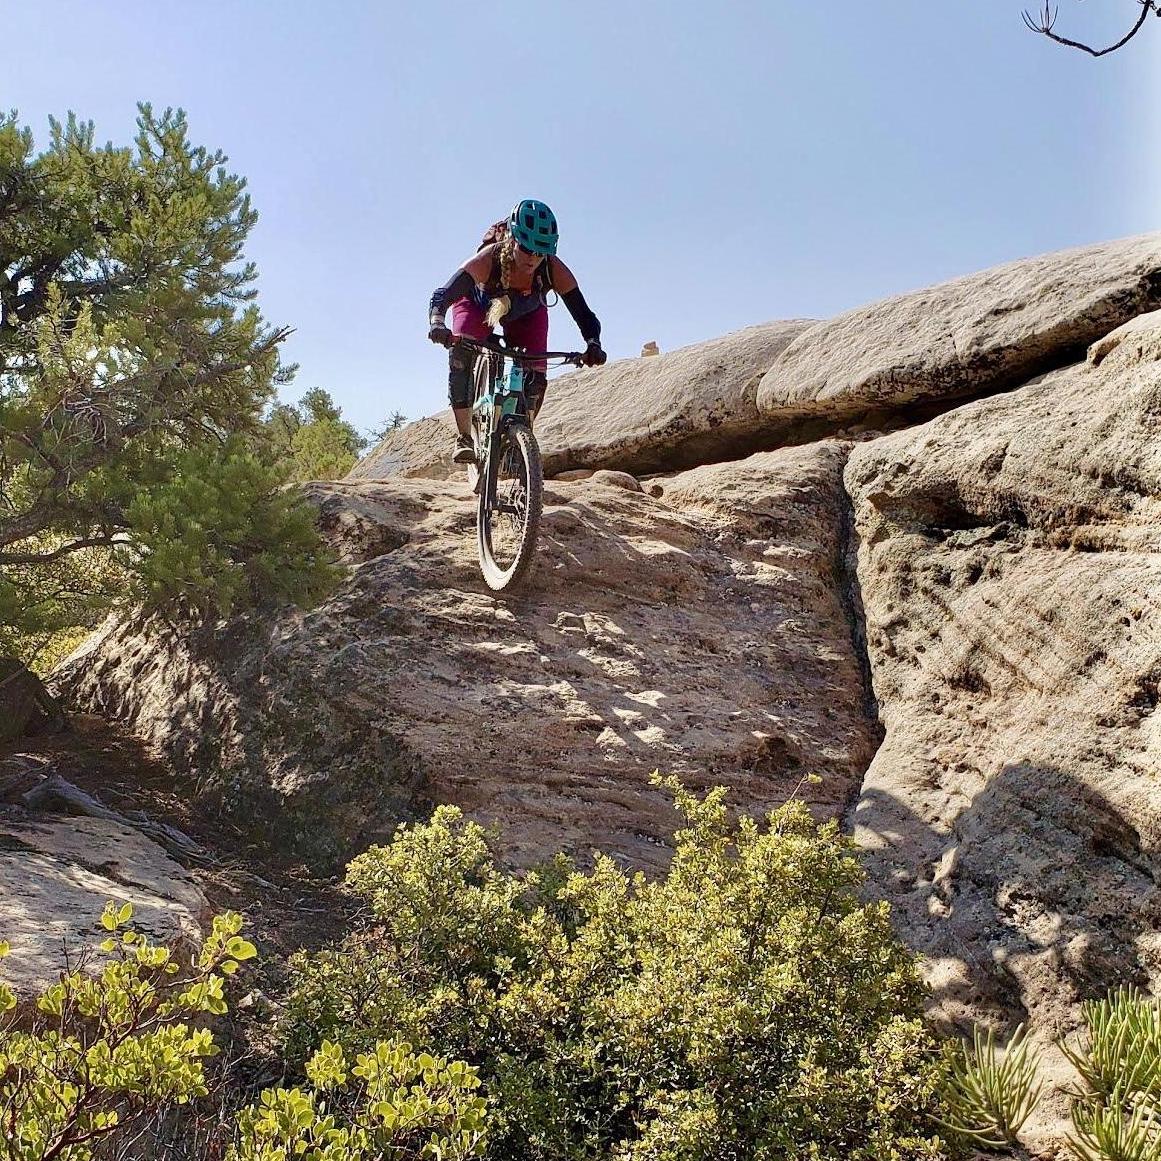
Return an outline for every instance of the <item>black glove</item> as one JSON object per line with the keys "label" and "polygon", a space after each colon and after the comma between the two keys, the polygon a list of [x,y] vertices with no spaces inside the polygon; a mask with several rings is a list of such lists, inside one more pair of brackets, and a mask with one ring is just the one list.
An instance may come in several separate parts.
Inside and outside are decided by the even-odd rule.
{"label": "black glove", "polygon": [[451,347],[453,340],[453,335],[450,329],[441,321],[432,320],[428,333],[429,340],[434,343],[447,347]]}
{"label": "black glove", "polygon": [[604,365],[607,360],[607,355],[601,347],[598,340],[594,340],[589,341],[582,360],[585,366],[591,367]]}

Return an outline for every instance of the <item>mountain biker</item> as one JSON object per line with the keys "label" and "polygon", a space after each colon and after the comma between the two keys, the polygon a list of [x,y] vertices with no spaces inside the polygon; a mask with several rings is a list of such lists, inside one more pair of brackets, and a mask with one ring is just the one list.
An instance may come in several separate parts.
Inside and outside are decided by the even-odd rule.
{"label": "mountain biker", "polygon": [[[537,352],[547,349],[548,327],[547,292],[554,289],[564,302],[587,344],[583,362],[587,366],[604,365],[607,357],[600,344],[600,322],[588,306],[571,271],[557,255],[558,222],[547,204],[526,198],[514,206],[501,239],[483,246],[431,295],[428,335],[431,341],[449,347],[449,398],[458,431],[453,463],[474,463],[471,435],[472,352],[454,343],[455,338],[462,335],[481,340],[488,338],[499,323],[510,345]],[[543,360],[533,364],[524,384],[531,421],[543,403],[547,382],[547,364]],[[445,323],[445,313],[451,308],[451,328]]]}

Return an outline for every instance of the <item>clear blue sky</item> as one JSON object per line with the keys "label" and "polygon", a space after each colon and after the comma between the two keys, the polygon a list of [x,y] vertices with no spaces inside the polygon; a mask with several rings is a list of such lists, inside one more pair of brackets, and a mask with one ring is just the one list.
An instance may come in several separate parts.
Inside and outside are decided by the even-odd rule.
{"label": "clear blue sky", "polygon": [[[413,418],[445,406],[446,355],[425,340],[429,292],[472,252],[482,230],[523,195],[549,201],[561,222],[562,251],[600,318],[611,356],[635,355],[648,338],[666,350],[776,317],[818,317],[1014,258],[1161,228],[1161,21],[1154,18],[1126,49],[1098,61],[1030,34],[1020,22],[1021,0],[892,0],[863,4],[792,0],[689,4],[686,0],[402,2],[266,0],[0,0],[0,107],[15,107],[43,141],[48,113],[74,112],[97,123],[98,139],[129,140],[138,99],[187,110],[194,142],[223,150],[248,181],[260,217],[248,253],[260,266],[260,304],[270,321],[296,327],[285,353],[302,367],[289,399],[316,385],[328,388],[355,425],[368,428],[396,409]],[[1061,1],[1060,31],[1114,40],[1140,11],[1133,0]],[[553,345],[575,346],[576,330],[562,305],[553,314]]]}

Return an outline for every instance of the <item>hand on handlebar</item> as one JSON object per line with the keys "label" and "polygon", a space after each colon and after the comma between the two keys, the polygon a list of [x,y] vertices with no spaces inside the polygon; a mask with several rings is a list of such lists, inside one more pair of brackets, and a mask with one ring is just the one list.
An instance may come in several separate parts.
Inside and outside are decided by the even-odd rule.
{"label": "hand on handlebar", "polygon": [[428,335],[430,341],[439,345],[450,347],[454,341],[454,337],[450,329],[442,323],[432,322],[429,328]]}
{"label": "hand on handlebar", "polygon": [[585,366],[590,367],[604,365],[607,360],[607,354],[600,346],[599,341],[595,340],[590,340],[582,360]]}

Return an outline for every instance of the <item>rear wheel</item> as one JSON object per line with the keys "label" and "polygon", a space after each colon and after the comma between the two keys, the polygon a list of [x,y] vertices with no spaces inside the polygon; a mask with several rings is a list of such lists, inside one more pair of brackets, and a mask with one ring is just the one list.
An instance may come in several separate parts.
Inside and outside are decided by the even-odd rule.
{"label": "rear wheel", "polygon": [[524,422],[515,422],[506,427],[500,435],[494,452],[487,462],[488,479],[481,488],[477,524],[478,555],[484,579],[491,589],[499,591],[515,586],[525,575],[534,557],[543,498],[543,479],[540,453],[531,429]]}

